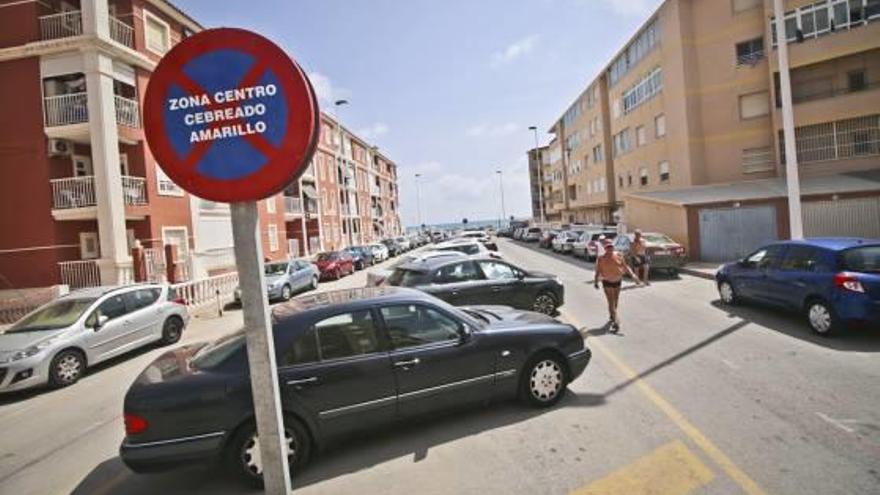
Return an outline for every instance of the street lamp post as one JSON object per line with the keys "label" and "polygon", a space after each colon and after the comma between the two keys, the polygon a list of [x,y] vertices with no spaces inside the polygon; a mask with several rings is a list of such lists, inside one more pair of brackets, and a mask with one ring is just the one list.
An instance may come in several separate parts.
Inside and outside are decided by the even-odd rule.
{"label": "street lamp post", "polygon": [[790,239],[803,239],[803,232],[798,163],[794,125],[788,56],[787,35],[785,27],[783,0],[774,0],[774,9],[780,79],[780,90],[785,151],[785,160],[790,232]]}
{"label": "street lamp post", "polygon": [[498,174],[499,180],[500,193],[501,205],[501,221],[499,221],[498,230],[500,230],[502,222],[506,217],[505,201],[504,196],[503,178],[503,174],[502,170],[496,170],[496,174]]}
{"label": "street lamp post", "polygon": [[542,225],[545,223],[545,213],[543,195],[543,174],[540,154],[538,150],[539,146],[537,126],[531,126],[528,128],[534,132],[535,143],[534,154],[537,164],[539,191],[539,211],[540,221]]}
{"label": "street lamp post", "polygon": [[347,188],[346,181],[348,166],[345,160],[344,149],[344,142],[340,117],[339,116],[339,108],[343,105],[349,104],[349,100],[341,99],[334,102],[335,111],[339,141],[336,158],[337,164],[337,169],[340,165],[340,161],[343,168],[342,181],[342,186],[344,201],[344,213],[343,222],[346,226],[348,242],[348,246],[353,245],[353,240],[351,210],[351,206],[349,192]]}
{"label": "street lamp post", "polygon": [[416,190],[417,198],[417,228],[421,230],[422,220],[420,202],[420,182],[421,174],[416,172],[415,177]]}

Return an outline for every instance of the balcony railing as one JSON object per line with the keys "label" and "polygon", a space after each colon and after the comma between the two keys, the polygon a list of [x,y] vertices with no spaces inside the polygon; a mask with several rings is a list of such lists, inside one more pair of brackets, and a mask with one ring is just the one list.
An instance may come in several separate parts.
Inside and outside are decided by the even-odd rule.
{"label": "balcony railing", "polygon": [[764,50],[758,50],[746,54],[738,55],[737,58],[737,66],[743,66],[745,65],[749,66],[753,66],[760,62],[765,56]]}
{"label": "balcony railing", "polygon": [[371,195],[376,196],[381,196],[381,187],[377,185],[373,184],[372,184],[370,188]]}
{"label": "balcony railing", "polygon": [[109,18],[109,27],[110,35],[113,40],[130,48],[134,48],[133,39],[133,28],[127,24],[111,16]]}
{"label": "balcony railing", "polygon": [[[96,206],[97,202],[94,183],[94,176],[82,176],[54,179],[50,180],[53,197],[53,209],[69,209]],[[125,205],[139,206],[148,204],[146,190],[145,177],[122,176],[122,186]]]}
{"label": "balcony railing", "polygon": [[141,177],[125,176],[121,177],[125,203],[128,205],[139,206],[148,204],[146,190],[146,185],[145,178]]}
{"label": "balcony railing", "polygon": [[46,40],[57,39],[82,35],[82,17],[80,11],[68,11],[39,17],[41,39]]}
{"label": "balcony railing", "polygon": [[76,124],[88,121],[87,92],[77,93],[44,97],[44,118],[45,126],[49,127]]}
{"label": "balcony railing", "polygon": [[286,214],[303,214],[303,207],[301,198],[285,196],[284,199],[284,206]]}
{"label": "balcony railing", "polygon": [[60,277],[62,284],[68,285],[72,289],[77,289],[87,287],[95,287],[101,285],[100,275],[100,271],[96,260],[76,260],[74,261],[59,262]]}
{"label": "balcony railing", "polygon": [[116,119],[117,123],[120,125],[136,128],[140,128],[139,104],[136,100],[131,99],[117,95],[114,96]]}

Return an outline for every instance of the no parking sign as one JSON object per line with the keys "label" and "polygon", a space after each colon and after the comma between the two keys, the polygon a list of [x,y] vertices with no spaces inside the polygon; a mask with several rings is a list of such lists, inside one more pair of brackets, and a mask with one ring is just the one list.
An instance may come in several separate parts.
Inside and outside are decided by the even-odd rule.
{"label": "no parking sign", "polygon": [[171,179],[185,190],[205,199],[223,202],[258,200],[279,192],[305,170],[316,146],[320,122],[314,91],[302,70],[283,50],[262,36],[241,29],[221,28],[204,31],[182,41],[163,57],[151,77],[145,96],[144,121],[148,143],[159,165]]}

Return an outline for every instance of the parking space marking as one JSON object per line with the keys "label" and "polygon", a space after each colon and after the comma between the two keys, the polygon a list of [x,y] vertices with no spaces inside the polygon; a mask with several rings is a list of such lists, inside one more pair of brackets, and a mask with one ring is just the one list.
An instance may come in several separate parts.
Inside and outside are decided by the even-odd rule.
{"label": "parking space marking", "polygon": [[824,421],[850,434],[855,433],[855,429],[848,427],[843,423],[858,423],[854,420],[838,420],[820,412],[816,412],[817,416]]}
{"label": "parking space marking", "polygon": [[622,495],[643,494],[686,495],[711,482],[716,477],[707,466],[679,440],[675,440],[600,479],[574,491],[569,495]]}
{"label": "parking space marking", "polygon": [[[735,482],[747,493],[751,495],[766,495],[765,491],[727,456],[715,444],[659,393],[638,376],[636,372],[597,338],[588,338],[588,342],[605,357],[629,380],[659,409],[692,441]],[[563,310],[559,313],[578,328],[584,325],[574,324],[578,321]]]}

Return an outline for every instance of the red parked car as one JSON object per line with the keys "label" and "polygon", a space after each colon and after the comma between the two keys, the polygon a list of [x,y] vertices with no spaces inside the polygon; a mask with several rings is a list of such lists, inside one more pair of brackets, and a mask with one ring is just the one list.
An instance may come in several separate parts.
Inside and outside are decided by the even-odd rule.
{"label": "red parked car", "polygon": [[321,252],[317,257],[316,264],[321,274],[321,279],[333,279],[337,280],[346,275],[352,274],[355,270],[352,256],[348,253],[344,251]]}

